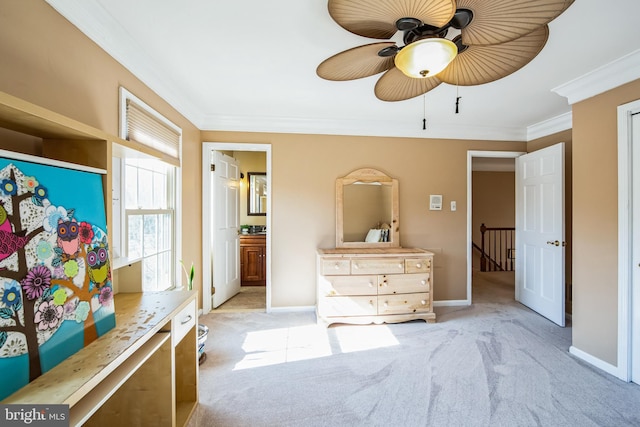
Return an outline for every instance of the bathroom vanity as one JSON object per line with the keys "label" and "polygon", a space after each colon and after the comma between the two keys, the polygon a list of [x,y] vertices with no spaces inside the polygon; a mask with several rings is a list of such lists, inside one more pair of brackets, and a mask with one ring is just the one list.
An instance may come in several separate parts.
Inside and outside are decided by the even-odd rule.
{"label": "bathroom vanity", "polygon": [[241,284],[243,286],[266,286],[266,233],[257,233],[253,234],[240,234]]}

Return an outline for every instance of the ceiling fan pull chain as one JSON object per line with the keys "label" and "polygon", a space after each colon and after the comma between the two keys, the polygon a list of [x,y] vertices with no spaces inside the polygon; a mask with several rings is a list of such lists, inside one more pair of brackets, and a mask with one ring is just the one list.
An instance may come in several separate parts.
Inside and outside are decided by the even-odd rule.
{"label": "ceiling fan pull chain", "polygon": [[459,112],[459,104],[461,97],[459,94],[458,75],[456,71],[456,97],[455,110],[455,114],[458,114]]}
{"label": "ceiling fan pull chain", "polygon": [[423,130],[426,130],[426,94],[423,94]]}

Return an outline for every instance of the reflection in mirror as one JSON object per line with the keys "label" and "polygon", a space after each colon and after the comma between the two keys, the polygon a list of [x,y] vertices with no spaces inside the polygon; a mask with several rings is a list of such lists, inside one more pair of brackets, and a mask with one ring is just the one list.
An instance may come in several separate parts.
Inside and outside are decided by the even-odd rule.
{"label": "reflection in mirror", "polygon": [[248,172],[247,207],[247,215],[254,216],[266,216],[267,191],[267,186],[266,173],[262,172]]}
{"label": "reflection in mirror", "polygon": [[[367,235],[371,241],[376,233],[370,233],[370,229],[382,230],[387,229],[392,221],[392,190],[391,183],[372,183],[356,182],[343,186],[343,222],[343,237],[345,242],[363,242],[367,240]],[[384,241],[383,236],[379,236],[378,241]]]}
{"label": "reflection in mirror", "polygon": [[336,236],[336,247],[356,247],[360,248],[399,247],[398,220],[398,184],[396,180],[375,169],[359,169],[336,181],[336,205],[337,209]]}

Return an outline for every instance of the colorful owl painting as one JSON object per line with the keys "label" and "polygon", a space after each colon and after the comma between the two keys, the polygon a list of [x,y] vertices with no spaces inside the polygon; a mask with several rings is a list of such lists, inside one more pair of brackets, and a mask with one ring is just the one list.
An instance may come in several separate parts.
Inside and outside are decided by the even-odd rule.
{"label": "colorful owl painting", "polygon": [[107,248],[102,244],[92,248],[87,253],[87,261],[89,268],[88,274],[90,279],[98,286],[102,285],[109,280],[110,270],[110,265]]}
{"label": "colorful owl painting", "polygon": [[28,242],[29,238],[25,236],[21,236],[14,233],[5,208],[0,203],[0,261],[7,258],[17,251],[25,246]]}
{"label": "colorful owl painting", "polygon": [[58,221],[57,232],[58,237],[57,242],[58,246],[62,249],[64,253],[70,256],[74,255],[78,252],[80,243],[79,226],[76,220],[72,219],[71,221],[64,221],[60,220]]}

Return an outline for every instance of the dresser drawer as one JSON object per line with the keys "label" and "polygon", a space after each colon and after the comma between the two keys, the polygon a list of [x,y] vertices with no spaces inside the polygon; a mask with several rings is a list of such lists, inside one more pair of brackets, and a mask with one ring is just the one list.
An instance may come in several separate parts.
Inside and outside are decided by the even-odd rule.
{"label": "dresser drawer", "polygon": [[349,275],[351,267],[351,261],[342,259],[330,259],[332,258],[324,259],[324,258],[320,260],[320,274],[325,276],[332,275]]}
{"label": "dresser drawer", "polygon": [[385,275],[379,276],[378,290],[378,294],[399,294],[421,292],[430,292],[430,282],[429,273],[423,274],[412,274],[390,275]]}
{"label": "dresser drawer", "polygon": [[351,274],[357,275],[364,274],[397,274],[404,273],[405,267],[405,263],[403,259],[399,258],[382,258],[378,259],[355,259],[351,261]]}
{"label": "dresser drawer", "polygon": [[335,297],[321,297],[318,302],[318,310],[320,315],[329,317],[334,316],[355,316],[376,315],[377,311],[377,296],[355,296],[349,297],[337,296]]}
{"label": "dresser drawer", "polygon": [[365,275],[361,276],[327,276],[320,278],[320,296],[357,295],[376,295],[377,291],[376,286],[378,282],[378,277],[374,275]]}
{"label": "dresser drawer", "polygon": [[405,273],[425,273],[431,271],[431,258],[409,258],[405,260]]}
{"label": "dresser drawer", "polygon": [[193,300],[175,316],[173,320],[174,326],[174,330],[173,332],[175,335],[174,345],[177,345],[188,332],[195,326],[196,320],[196,302],[197,301]]}
{"label": "dresser drawer", "polygon": [[385,295],[378,297],[378,315],[393,314],[402,314],[428,312],[431,311],[430,297],[429,293],[419,293],[415,294]]}

